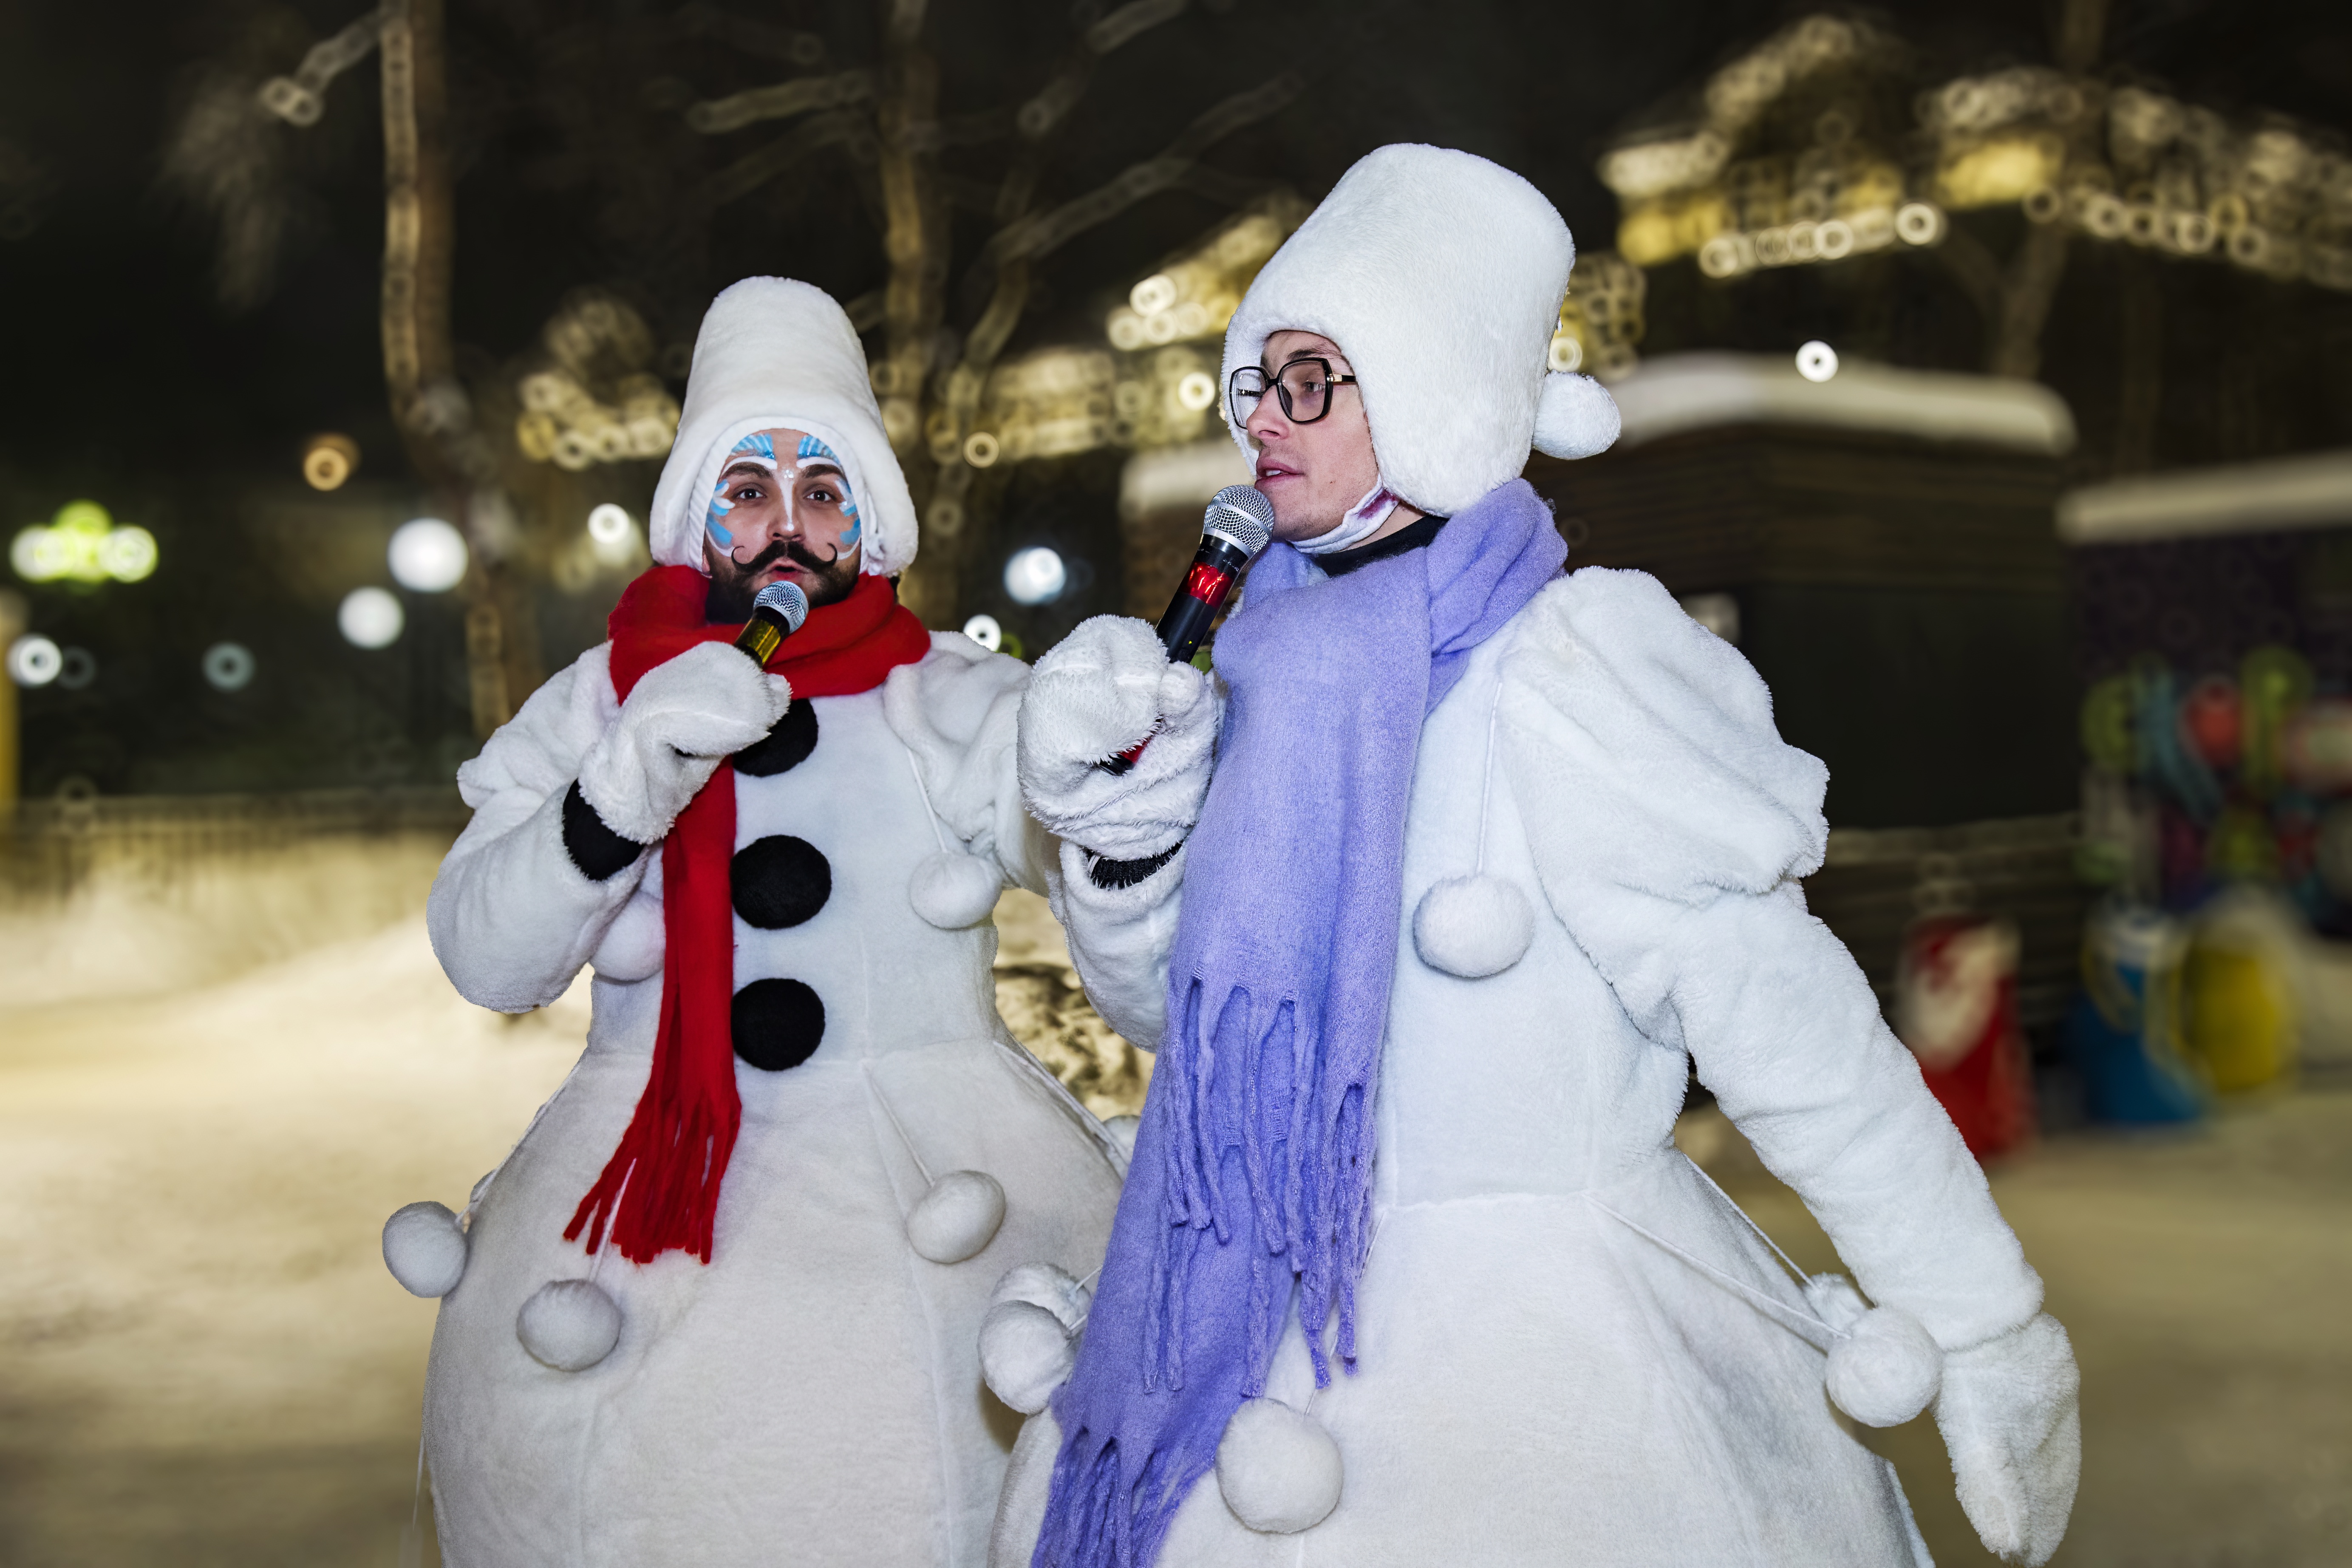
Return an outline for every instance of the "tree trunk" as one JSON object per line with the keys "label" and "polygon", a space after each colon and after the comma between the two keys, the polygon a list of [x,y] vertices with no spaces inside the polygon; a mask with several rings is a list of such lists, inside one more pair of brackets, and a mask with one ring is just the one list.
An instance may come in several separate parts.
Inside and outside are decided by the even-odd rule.
{"label": "tree trunk", "polygon": [[382,301],[383,355],[389,401],[410,464],[442,510],[466,529],[472,563],[464,585],[470,710],[476,734],[486,737],[508,718],[539,678],[523,584],[503,559],[512,545],[512,511],[498,481],[495,458],[473,425],[471,409],[457,373],[450,310],[455,240],[442,0],[387,0],[381,42],[386,188],[386,233]]}

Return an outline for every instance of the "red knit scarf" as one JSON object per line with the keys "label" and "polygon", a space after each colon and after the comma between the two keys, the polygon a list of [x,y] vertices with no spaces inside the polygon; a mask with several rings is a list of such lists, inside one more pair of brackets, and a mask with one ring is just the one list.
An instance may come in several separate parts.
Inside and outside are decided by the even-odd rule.
{"label": "red knit scarf", "polygon": [[[730,1014],[734,984],[730,864],[736,831],[733,769],[724,762],[676,822],[663,846],[665,952],[661,1014],[648,1081],[621,1142],[563,1233],[568,1241],[588,1228],[587,1252],[596,1252],[607,1228],[623,1257],[642,1264],[674,1247],[710,1261],[717,1200],[740,1122]],[[801,629],[785,640],[765,668],[789,679],[794,701],[866,691],[880,684],[892,668],[919,660],[929,650],[929,634],[884,579],[863,575],[845,600],[812,611]],[[732,641],[740,627],[705,621],[708,578],[690,565],[650,569],[627,588],[609,620],[614,690],[624,700],[643,674],[701,642]]]}

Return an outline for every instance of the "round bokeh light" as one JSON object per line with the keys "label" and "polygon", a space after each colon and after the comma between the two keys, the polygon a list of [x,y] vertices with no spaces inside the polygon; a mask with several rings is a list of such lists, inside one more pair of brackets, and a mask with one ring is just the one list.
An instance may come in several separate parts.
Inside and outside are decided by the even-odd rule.
{"label": "round bokeh light", "polygon": [[1823,342],[1816,340],[1806,342],[1798,350],[1795,357],[1796,368],[1802,376],[1812,383],[1825,383],[1836,375],[1839,366],[1839,358],[1834,349]]}
{"label": "round bokeh light", "polygon": [[9,677],[21,687],[37,688],[46,686],[56,680],[63,668],[63,652],[55,641],[39,634],[27,634],[16,639],[9,647],[6,658],[6,667]]}
{"label": "round bokeh light", "polygon": [[974,615],[967,620],[962,628],[963,634],[983,647],[992,652],[1001,649],[1003,642],[1003,630],[995,617],[983,613]]}
{"label": "round bokeh light", "polygon": [[450,523],[436,518],[418,518],[403,524],[393,533],[388,551],[388,563],[394,578],[404,587],[418,593],[442,593],[453,588],[463,579],[468,563],[468,551],[463,536]]}
{"label": "round bokeh light", "polygon": [[224,641],[208,647],[203,656],[202,668],[205,681],[215,689],[226,693],[238,691],[249,685],[256,672],[257,661],[250,650],[238,643]]}
{"label": "round bokeh light", "polygon": [[375,585],[356,588],[344,597],[338,610],[338,626],[347,641],[362,648],[379,649],[389,646],[400,637],[404,625],[404,613],[399,600],[388,591]]}
{"label": "round bokeh light", "polygon": [[1061,556],[1049,547],[1036,546],[1015,552],[1007,563],[1003,579],[1007,592],[1015,602],[1025,606],[1051,603],[1062,594],[1067,584],[1067,569]]}
{"label": "round bokeh light", "polygon": [[587,517],[586,528],[592,541],[597,544],[609,547],[625,545],[631,542],[634,530],[633,520],[625,509],[614,503],[603,503],[592,509]]}

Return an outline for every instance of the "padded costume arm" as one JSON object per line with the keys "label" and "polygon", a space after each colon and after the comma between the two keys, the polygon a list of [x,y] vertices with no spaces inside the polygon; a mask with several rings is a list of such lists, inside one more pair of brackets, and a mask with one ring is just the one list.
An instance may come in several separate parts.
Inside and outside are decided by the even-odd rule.
{"label": "padded costume arm", "polygon": [[1948,1351],[1974,1346],[2019,1327],[2038,1311],[2042,1285],[1994,1204],[1981,1172],[1883,1018],[1864,977],[1835,936],[1807,913],[1796,879],[1820,867],[1826,840],[1822,763],[1780,741],[1765,686],[1737,651],[1698,626],[1645,574],[1585,569],[1539,595],[1503,666],[1504,754],[1516,797],[1557,805],[1528,816],[1530,843],[1548,900],[1642,1030],[1663,1047],[1691,1051],[1699,1073],[1768,1167],[1801,1195],[1873,1300],[1913,1312]]}
{"label": "padded costume arm", "polygon": [[503,1012],[524,1012],[562,995],[644,876],[647,857],[599,881],[583,873],[563,845],[563,803],[586,753],[619,716],[609,672],[610,646],[603,644],[552,678],[457,772],[458,789],[475,815],[443,862],[428,900],[428,930],[437,957],[455,986],[472,1003]]}
{"label": "padded costume arm", "polygon": [[995,866],[1006,884],[1046,895],[1058,874],[1055,841],[1023,808],[1016,767],[1017,717],[1029,670],[1021,661],[988,651],[961,633],[932,633],[932,652],[922,660],[891,670],[884,688],[885,718],[893,731],[913,755],[930,805],[950,840]]}

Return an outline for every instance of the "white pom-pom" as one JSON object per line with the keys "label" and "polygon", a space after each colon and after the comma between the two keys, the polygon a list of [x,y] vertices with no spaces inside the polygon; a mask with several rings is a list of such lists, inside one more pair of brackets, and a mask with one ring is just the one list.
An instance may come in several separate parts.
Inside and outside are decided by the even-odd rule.
{"label": "white pom-pom", "polygon": [[1269,1533],[1294,1533],[1312,1528],[1328,1515],[1341,1497],[1342,1464],[1339,1447],[1326,1428],[1311,1415],[1268,1398],[1259,1398],[1244,1403],[1230,1420],[1217,1448],[1216,1469],[1221,1492],[1231,1512],[1249,1529]]}
{"label": "white pom-pom", "polygon": [[1052,1394],[1066,1379],[1075,1362],[1076,1349],[1072,1333],[1052,1311],[1035,1303],[1018,1300],[1001,1302],[987,1311],[980,1331],[980,1355],[984,1382],[1002,1402],[1014,1410],[1029,1415],[1042,1410]]}
{"label": "white pom-pom", "polygon": [[1051,1312],[1066,1329],[1074,1332],[1084,1323],[1090,1309],[1091,1296],[1087,1288],[1065,1270],[1049,1263],[1028,1263],[1016,1266],[1002,1278],[991,1294],[990,1307],[1012,1301],[1024,1301]]}
{"label": "white pom-pom", "polygon": [[1431,887],[1416,908],[1413,923],[1414,946],[1425,964],[1462,978],[1482,978],[1509,969],[1524,955],[1532,939],[1535,916],[1527,898],[1514,883],[1496,878],[1484,875],[1444,879]]}
{"label": "white pom-pom", "polygon": [[1002,892],[1002,878],[992,865],[977,857],[951,849],[933,853],[918,863],[910,879],[908,896],[916,913],[928,923],[943,930],[958,930],[974,925],[992,911]]}
{"label": "white pom-pom", "polygon": [[1831,1400],[1854,1420],[1876,1428],[1898,1426],[1917,1416],[1938,1394],[1943,1366],[1943,1351],[1917,1318],[1897,1308],[1881,1307],[1864,1313],[1830,1350],[1824,1382]]}
{"label": "white pom-pom", "polygon": [[938,1178],[908,1215],[905,1231],[917,1254],[933,1263],[954,1264],[973,1257],[988,1246],[1003,1222],[1007,1204],[1003,1187],[992,1177],[980,1171],[952,1171]]}
{"label": "white pom-pom", "polygon": [[1103,1121],[1104,1129],[1110,1138],[1129,1157],[1132,1157],[1140,1123],[1139,1115],[1116,1115]]}
{"label": "white pom-pom", "polygon": [[1616,441],[1622,425],[1619,409],[1608,391],[1591,377],[1571,373],[1549,373],[1541,393],[1532,445],[1538,449],[1558,458],[1580,458],[1602,452]]}
{"label": "white pom-pom", "polygon": [[556,1371],[577,1372],[597,1364],[610,1353],[619,1336],[623,1314],[615,1302],[595,1284],[583,1279],[550,1281],[525,1301],[517,1317],[516,1331],[522,1346],[535,1359]]}
{"label": "white pom-pom", "polygon": [[468,1255],[468,1241],[455,1215],[445,1204],[429,1201],[408,1204],[388,1218],[382,1232],[382,1251],[387,1268],[403,1288],[420,1298],[440,1298],[455,1289],[464,1275]]}

